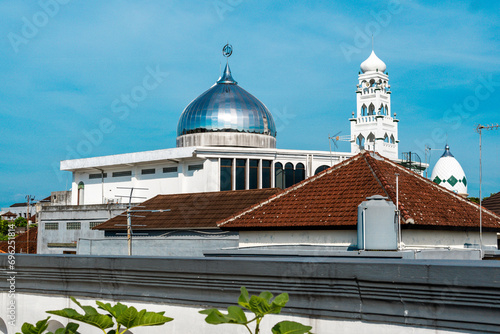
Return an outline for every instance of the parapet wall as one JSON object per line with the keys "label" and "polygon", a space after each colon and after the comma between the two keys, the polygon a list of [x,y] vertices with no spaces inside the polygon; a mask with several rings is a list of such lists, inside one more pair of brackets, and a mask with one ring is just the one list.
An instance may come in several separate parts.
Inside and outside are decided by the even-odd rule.
{"label": "parapet wall", "polygon": [[[197,310],[203,307],[226,307],[236,303],[240,288],[243,284],[254,294],[267,289],[275,294],[288,291],[291,301],[284,310],[284,315],[315,326],[315,333],[345,333],[356,331],[375,333],[399,333],[407,329],[415,333],[473,332],[488,333],[500,332],[498,317],[500,313],[500,261],[457,261],[435,260],[312,258],[170,258],[16,255],[15,272],[15,287],[18,298],[17,328],[7,333],[14,333],[26,321],[34,322],[43,318],[46,310],[69,306],[68,296],[93,300],[119,301],[147,305],[176,313],[175,331],[168,331],[168,325],[162,330],[174,333],[240,333],[228,327],[206,327]],[[0,255],[0,300],[2,305],[8,305],[9,278],[7,256]],[[0,316],[6,323],[8,316],[6,307],[1,307]],[[55,303],[48,303],[46,298],[52,298]],[[154,329],[146,333],[157,333]]]}

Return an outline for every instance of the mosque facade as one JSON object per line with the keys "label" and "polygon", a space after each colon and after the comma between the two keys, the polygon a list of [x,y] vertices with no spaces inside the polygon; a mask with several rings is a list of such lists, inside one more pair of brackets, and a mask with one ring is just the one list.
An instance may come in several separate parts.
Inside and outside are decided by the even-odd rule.
{"label": "mosque facade", "polygon": [[276,148],[277,134],[275,122],[271,113],[261,101],[238,85],[232,74],[228,62],[221,76],[213,86],[189,103],[180,116],[177,128],[176,148],[62,161],[60,170],[73,172],[72,205],[92,205],[121,202],[121,198],[129,192],[123,189],[134,187],[142,200],[151,198],[159,194],[171,194],[269,188],[287,188],[364,150],[373,150],[392,160],[398,160],[398,121],[395,113],[391,117],[390,85],[385,63],[373,53],[362,64],[356,89],[357,107],[350,120],[351,133],[347,140],[351,142],[351,152],[339,152],[280,149]]}

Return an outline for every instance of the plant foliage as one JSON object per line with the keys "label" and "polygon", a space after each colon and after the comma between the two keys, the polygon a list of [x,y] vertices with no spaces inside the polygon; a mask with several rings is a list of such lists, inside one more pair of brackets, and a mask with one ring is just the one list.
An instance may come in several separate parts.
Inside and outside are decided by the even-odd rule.
{"label": "plant foliage", "polygon": [[[265,315],[270,314],[279,314],[290,298],[287,293],[283,293],[277,296],[273,300],[273,295],[267,291],[261,292],[259,296],[250,296],[244,285],[241,289],[241,293],[238,299],[238,304],[242,307],[254,313],[254,317],[248,320],[242,308],[238,306],[228,306],[226,315],[214,308],[199,311],[199,313],[207,315],[205,319],[207,323],[215,325],[224,324],[238,324],[246,327],[250,334],[260,334],[260,324]],[[297,322],[283,321],[272,327],[272,334],[303,334],[310,333],[312,327],[303,325]],[[253,333],[248,324],[255,321],[255,330]]]}
{"label": "plant foliage", "polygon": [[[122,334],[131,328],[143,326],[157,326],[162,325],[174,319],[164,316],[164,312],[151,312],[144,310],[139,311],[134,307],[129,307],[123,304],[119,303],[113,306],[110,304],[96,301],[98,308],[107,312],[106,314],[99,313],[97,309],[91,306],[82,306],[75,298],[71,297],[69,298],[84,311],[84,315],[71,308],[66,308],[61,310],[47,311],[47,313],[56,315],[82,322],[100,329],[105,333],[110,334]],[[22,329],[22,334],[39,334],[44,333],[48,326],[47,323],[50,317],[37,323],[36,326],[28,323],[23,324]],[[59,329],[54,333],[46,333],[49,334],[77,334],[78,324],[70,323],[64,328]]]}

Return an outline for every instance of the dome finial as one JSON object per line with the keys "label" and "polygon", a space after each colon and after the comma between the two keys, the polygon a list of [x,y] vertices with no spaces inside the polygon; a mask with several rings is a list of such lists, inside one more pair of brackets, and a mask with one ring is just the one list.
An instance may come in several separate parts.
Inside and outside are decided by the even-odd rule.
{"label": "dome finial", "polygon": [[237,82],[233,79],[230,68],[228,62],[225,67],[225,69],[220,78],[218,79],[217,84],[237,84]]}
{"label": "dome finial", "polygon": [[454,157],[450,151],[450,148],[448,144],[446,144],[445,147],[445,151],[442,156],[443,157]]}
{"label": "dome finial", "polygon": [[233,79],[230,68],[229,67],[228,59],[232,54],[233,50],[232,45],[228,44],[226,44],[223,48],[222,50],[223,56],[227,58],[226,66],[224,71],[221,76],[216,83],[221,84],[219,83],[226,84],[237,84],[237,82]]}

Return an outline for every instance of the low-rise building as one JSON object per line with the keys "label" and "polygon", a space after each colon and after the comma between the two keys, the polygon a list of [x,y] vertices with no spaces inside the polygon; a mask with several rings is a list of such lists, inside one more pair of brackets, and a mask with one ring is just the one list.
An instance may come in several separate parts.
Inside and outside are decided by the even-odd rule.
{"label": "low-rise building", "polygon": [[[303,245],[332,247],[339,250],[365,250],[360,246],[359,227],[379,223],[372,219],[377,215],[358,214],[358,206],[368,198],[374,195],[382,196],[396,208],[388,222],[396,230],[400,225],[401,231],[394,234],[395,239],[400,233],[400,240],[393,240],[400,250],[408,250],[418,252],[428,249],[437,250],[464,250],[497,251],[497,234],[500,230],[500,217],[484,209],[481,224],[478,205],[447,189],[373,152],[364,152],[300,183],[230,218],[217,223],[221,229],[229,231],[238,231],[240,235],[240,248],[251,247],[292,247]],[[366,234],[366,238],[378,237],[372,228],[373,234]],[[480,223],[483,229],[480,234]]]}

